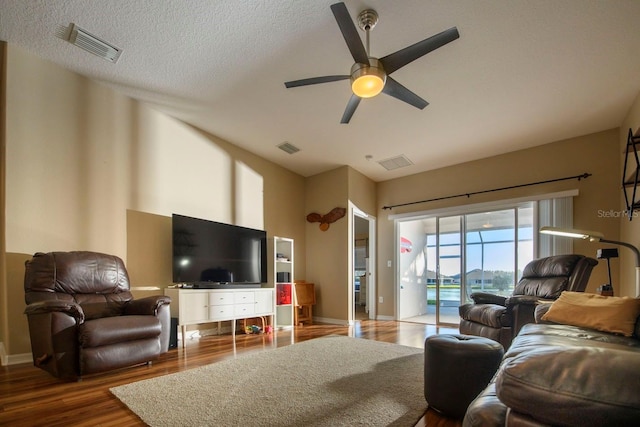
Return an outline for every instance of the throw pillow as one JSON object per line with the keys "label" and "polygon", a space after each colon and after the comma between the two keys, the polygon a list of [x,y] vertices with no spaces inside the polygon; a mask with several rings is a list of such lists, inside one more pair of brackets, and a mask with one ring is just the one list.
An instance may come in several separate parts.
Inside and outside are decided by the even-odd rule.
{"label": "throw pillow", "polygon": [[542,316],[542,320],[582,327],[628,336],[632,336],[636,320],[640,313],[640,299],[628,297],[611,297],[588,293],[564,291],[556,301],[552,303],[547,313]]}

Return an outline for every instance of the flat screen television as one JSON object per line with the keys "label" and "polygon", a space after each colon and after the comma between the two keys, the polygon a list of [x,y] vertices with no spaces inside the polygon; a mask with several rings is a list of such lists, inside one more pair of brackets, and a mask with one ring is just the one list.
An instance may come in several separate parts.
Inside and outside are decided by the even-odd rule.
{"label": "flat screen television", "polygon": [[172,214],[173,263],[173,282],[196,288],[236,287],[255,287],[267,282],[267,244],[265,231],[185,216]]}

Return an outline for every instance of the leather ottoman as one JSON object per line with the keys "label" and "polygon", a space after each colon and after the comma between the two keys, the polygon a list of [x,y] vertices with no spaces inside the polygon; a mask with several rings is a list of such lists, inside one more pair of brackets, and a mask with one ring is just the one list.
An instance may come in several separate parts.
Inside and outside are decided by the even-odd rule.
{"label": "leather ottoman", "polygon": [[462,419],[470,403],[488,384],[497,370],[504,354],[504,350],[501,344],[488,338],[465,335],[448,335],[432,335],[425,339],[424,370],[424,394],[428,404],[432,408],[452,418]]}

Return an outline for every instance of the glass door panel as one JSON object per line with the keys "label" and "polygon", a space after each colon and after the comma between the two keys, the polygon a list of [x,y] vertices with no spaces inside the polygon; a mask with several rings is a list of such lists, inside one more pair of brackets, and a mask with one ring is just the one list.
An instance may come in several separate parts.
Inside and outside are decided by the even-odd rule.
{"label": "glass door panel", "polygon": [[435,218],[421,220],[409,221],[400,223],[398,228],[397,257],[399,267],[398,312],[398,319],[418,322],[435,323],[435,313],[434,306],[429,305],[429,301],[435,298],[435,257],[430,253],[435,251],[435,246],[431,248],[433,237],[435,237]]}
{"label": "glass door panel", "polygon": [[517,264],[518,270],[516,280],[516,282],[520,280],[524,268],[530,261],[534,259],[534,208],[531,203],[527,206],[518,208],[518,233],[517,237],[518,241],[517,252]]}
{"label": "glass door panel", "polygon": [[461,267],[463,258],[461,240],[461,216],[446,217],[438,218],[437,260],[436,301],[436,323],[459,324],[458,306],[460,305],[460,296],[462,273]]}
{"label": "glass door panel", "polygon": [[515,208],[497,211],[465,215],[466,241],[466,279],[465,300],[470,301],[469,295],[473,292],[485,292],[500,295],[510,295],[513,290],[515,279],[516,254],[515,249]]}

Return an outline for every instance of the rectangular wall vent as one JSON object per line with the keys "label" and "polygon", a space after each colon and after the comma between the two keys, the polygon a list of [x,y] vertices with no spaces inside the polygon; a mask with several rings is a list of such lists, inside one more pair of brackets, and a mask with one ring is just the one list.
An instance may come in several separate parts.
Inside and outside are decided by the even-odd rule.
{"label": "rectangular wall vent", "polygon": [[404,155],[400,155],[395,157],[384,160],[377,162],[386,169],[389,170],[393,170],[404,167],[409,166],[414,164]]}
{"label": "rectangular wall vent", "polygon": [[115,63],[123,50],[105,41],[101,40],[95,36],[74,24],[71,24],[71,31],[69,37],[69,42],[85,50],[110,62]]}
{"label": "rectangular wall vent", "polygon": [[294,154],[301,150],[288,142],[285,142],[277,146],[279,148],[289,154]]}

